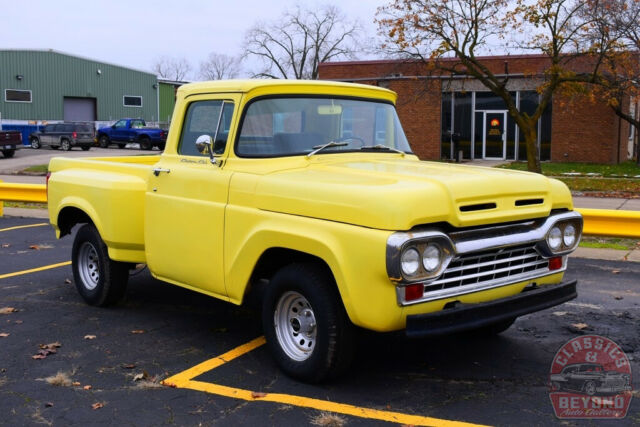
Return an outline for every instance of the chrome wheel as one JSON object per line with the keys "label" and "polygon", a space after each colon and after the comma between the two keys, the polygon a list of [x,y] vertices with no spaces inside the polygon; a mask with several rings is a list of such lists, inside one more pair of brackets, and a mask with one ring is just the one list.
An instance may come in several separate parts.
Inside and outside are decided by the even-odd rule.
{"label": "chrome wheel", "polygon": [[67,140],[63,140],[61,143],[61,147],[63,151],[69,151],[71,147],[69,141]]}
{"label": "chrome wheel", "polygon": [[592,396],[596,393],[596,386],[594,382],[592,381],[590,381],[586,383],[584,387],[584,390],[587,395]]}
{"label": "chrome wheel", "polygon": [[88,290],[92,290],[97,287],[100,277],[98,255],[96,248],[89,242],[84,242],[80,248],[78,255],[78,268],[83,286]]}
{"label": "chrome wheel", "polygon": [[307,299],[297,292],[290,291],[283,294],[278,301],[274,314],[274,323],[276,336],[282,350],[292,359],[298,361],[303,361],[309,358],[313,352],[316,342],[317,328],[316,321],[313,309]]}
{"label": "chrome wheel", "polygon": [[39,149],[40,148],[40,144],[38,139],[35,138],[31,140],[31,148],[35,149]]}

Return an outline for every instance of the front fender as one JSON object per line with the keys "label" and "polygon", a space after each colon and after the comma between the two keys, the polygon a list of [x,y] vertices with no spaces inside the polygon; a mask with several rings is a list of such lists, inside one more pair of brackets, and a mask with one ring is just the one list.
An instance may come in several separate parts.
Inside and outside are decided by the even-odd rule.
{"label": "front fender", "polygon": [[314,256],[323,260],[333,273],[342,301],[349,317],[354,324],[376,330],[388,330],[398,323],[402,311],[398,309],[394,286],[386,274],[386,242],[390,232],[340,223],[247,208],[227,207],[225,238],[225,273],[227,293],[231,301],[237,304],[241,303],[255,266],[263,253],[271,248],[286,248]]}

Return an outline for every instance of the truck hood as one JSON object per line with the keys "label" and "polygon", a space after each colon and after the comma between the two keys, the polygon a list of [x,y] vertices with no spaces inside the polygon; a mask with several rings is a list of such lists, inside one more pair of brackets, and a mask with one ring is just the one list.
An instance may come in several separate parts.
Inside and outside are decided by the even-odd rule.
{"label": "truck hood", "polygon": [[548,216],[551,209],[572,209],[571,194],[564,184],[537,174],[500,169],[418,161],[411,158],[338,159],[338,155],[331,159],[313,160],[304,168],[278,171],[262,176],[257,184],[255,196],[259,209],[329,220],[386,230],[408,230],[417,225],[441,222],[445,222],[457,227],[471,226]]}

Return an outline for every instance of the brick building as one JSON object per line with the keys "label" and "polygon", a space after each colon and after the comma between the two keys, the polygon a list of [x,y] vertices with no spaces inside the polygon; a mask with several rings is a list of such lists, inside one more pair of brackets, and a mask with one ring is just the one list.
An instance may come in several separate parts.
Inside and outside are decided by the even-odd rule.
{"label": "brick building", "polygon": [[[397,109],[405,131],[415,153],[423,159],[455,159],[452,137],[460,139],[456,150],[461,150],[464,159],[526,160],[525,142],[508,113],[503,101],[485,88],[479,81],[463,76],[437,76],[430,73],[425,65],[419,62],[398,60],[375,60],[327,63],[319,64],[319,75],[321,79],[355,82],[386,87],[398,93]],[[629,159],[633,151],[633,129],[627,122],[622,120],[603,102],[594,102],[577,95],[570,99],[556,94],[538,123],[538,144],[541,160],[585,162],[615,163]],[[483,62],[493,73],[509,77],[507,87],[514,95],[521,111],[533,112],[539,103],[536,88],[542,82],[541,77],[548,63],[547,57],[536,55],[484,57]],[[627,99],[626,106],[634,108]]]}

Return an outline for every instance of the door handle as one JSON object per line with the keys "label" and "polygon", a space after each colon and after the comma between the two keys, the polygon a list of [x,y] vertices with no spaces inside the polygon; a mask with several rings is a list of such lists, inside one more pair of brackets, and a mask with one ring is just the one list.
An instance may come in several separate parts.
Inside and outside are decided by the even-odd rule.
{"label": "door handle", "polygon": [[160,174],[160,173],[164,172],[168,174],[169,172],[170,174],[170,169],[162,168],[155,168],[151,170],[155,176],[159,176]]}

